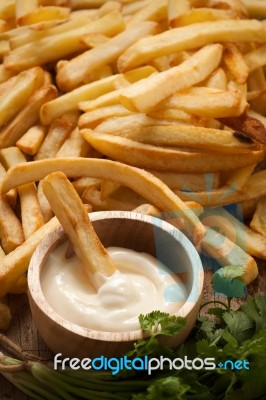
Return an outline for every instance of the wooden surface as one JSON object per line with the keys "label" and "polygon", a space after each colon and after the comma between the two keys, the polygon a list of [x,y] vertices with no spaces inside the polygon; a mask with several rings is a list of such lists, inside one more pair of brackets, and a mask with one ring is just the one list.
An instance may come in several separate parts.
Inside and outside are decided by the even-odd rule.
{"label": "wooden surface", "polygon": [[[27,297],[26,295],[13,295],[8,297],[8,302],[11,308],[13,316],[13,322],[7,333],[10,338],[16,343],[20,345],[22,349],[31,353],[43,357],[50,357],[51,353],[50,352],[39,336],[35,327],[32,321],[29,309]],[[3,400],[31,400],[18,390],[0,375],[0,399]],[[257,293],[266,293],[266,262],[260,262],[259,271],[259,277],[250,286],[249,284],[248,292],[251,296]],[[204,287],[203,302],[214,299],[211,282],[212,274],[210,270],[206,270],[205,273],[205,280]],[[234,300],[234,306],[236,309],[243,300],[243,299]]]}

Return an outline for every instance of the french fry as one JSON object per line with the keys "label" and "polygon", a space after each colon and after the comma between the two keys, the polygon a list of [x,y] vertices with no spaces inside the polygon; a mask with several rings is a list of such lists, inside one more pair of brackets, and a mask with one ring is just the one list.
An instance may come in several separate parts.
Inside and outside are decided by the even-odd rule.
{"label": "french fry", "polygon": [[194,173],[199,172],[216,172],[244,167],[255,163],[263,159],[264,155],[263,150],[255,151],[250,151],[248,157],[243,157],[243,154],[231,154],[202,152],[196,151],[189,152],[178,149],[166,148],[140,143],[133,140],[103,133],[91,131],[84,128],[81,132],[84,138],[88,141],[90,145],[103,154],[115,160],[142,168],[154,169],[166,171]]}
{"label": "french fry", "polygon": [[88,22],[88,24],[76,29],[55,35],[41,38],[10,51],[6,56],[4,60],[5,67],[15,71],[19,71],[38,65],[42,65],[49,62],[58,60],[68,55],[85,49],[83,44],[80,41],[80,36],[84,33],[97,32],[101,32],[109,35],[113,35],[119,32],[123,29],[124,25],[120,14],[116,12],[117,13],[111,13],[97,20]]}
{"label": "french fry", "polygon": [[218,68],[207,78],[208,79],[204,82],[206,87],[219,89],[225,91],[227,88],[227,78],[225,73],[223,69],[222,68]]}
{"label": "french fry", "polygon": [[27,293],[28,289],[28,284],[27,277],[24,275],[22,275],[19,279],[9,291],[9,294],[20,294]]}
{"label": "french fry", "polygon": [[[36,67],[29,70],[21,72],[15,79],[13,85],[7,93],[1,93],[0,98],[1,103],[0,118],[0,126],[4,125],[22,109],[26,101],[28,100],[35,90],[39,88],[43,84],[44,76],[43,71],[40,67]],[[12,81],[15,78],[11,78]]]}
{"label": "french fry", "polygon": [[238,219],[228,212],[223,208],[219,207],[218,209],[212,209],[208,211],[203,215],[202,221],[206,226],[214,227],[224,234],[228,238],[239,246],[250,255],[263,259],[266,259],[266,238],[262,235],[254,231],[247,226],[242,223]]}
{"label": "french fry", "polygon": [[19,26],[20,24],[20,19],[29,13],[36,10],[38,7],[38,0],[29,0],[26,2],[22,0],[16,0],[16,21]]}
{"label": "french fry", "polygon": [[42,107],[40,112],[40,116],[41,122],[45,125],[51,124],[52,120],[61,116],[65,113],[74,110],[78,110],[78,104],[85,100],[89,100],[94,99],[104,94],[114,90],[114,84],[119,75],[113,75],[104,79],[84,85],[76,89],[57,98],[47,102]]}
{"label": "french fry", "polygon": [[[258,274],[258,270],[256,262],[252,257],[224,235],[218,233],[214,230],[208,227],[207,233],[203,242],[202,243],[202,248],[213,258],[218,261],[221,266],[232,265],[241,265],[245,267],[245,272],[242,276],[241,279],[247,284],[251,283],[256,278]],[[220,240],[217,241],[218,234]]]}
{"label": "french fry", "polygon": [[189,236],[193,236],[193,240],[197,244],[201,241],[204,234],[204,228],[199,222],[197,217],[193,213],[189,212],[189,208],[160,180],[147,172],[140,169],[123,164],[114,161],[102,159],[70,158],[64,158],[62,159],[50,159],[37,161],[16,166],[8,170],[7,174],[2,183],[2,193],[6,193],[9,190],[22,184],[29,182],[37,181],[43,178],[49,173],[60,170],[70,177],[79,177],[82,170],[82,176],[86,176],[114,181],[130,188],[135,191],[164,212],[169,210],[181,212],[183,218],[187,223],[186,230]]}
{"label": "french fry", "polygon": [[134,14],[139,11],[145,7],[149,4],[150,4],[150,0],[138,0],[140,1],[129,2],[123,5],[122,10],[122,14],[125,16],[129,16],[130,18],[130,15]]}
{"label": "french fry", "polygon": [[179,65],[168,70],[152,75],[144,80],[141,81],[134,84],[128,88],[124,89],[120,97],[121,103],[126,107],[133,111],[148,112],[155,108],[159,103],[177,91],[185,89],[203,80],[219,65],[222,54],[222,46],[218,44],[215,44],[204,47],[194,54],[191,58]]}
{"label": "french fry", "polygon": [[245,201],[245,202],[262,197],[262,196],[266,195],[266,190],[264,180],[266,177],[266,171],[264,170],[251,175],[250,177],[244,185],[237,191],[234,185],[230,186],[224,186],[219,189],[211,191],[197,192],[183,192],[179,190],[174,189],[173,191],[184,201],[188,201],[193,200],[198,202],[204,206],[215,206],[228,204],[239,203]]}
{"label": "french fry", "polygon": [[[6,192],[5,197],[12,208],[15,208],[17,196],[17,190],[15,189],[11,189],[7,194]],[[6,170],[2,164],[1,162],[0,165],[0,187],[3,179],[6,174]]]}
{"label": "french fry", "polygon": [[106,43],[111,39],[109,37],[103,34],[99,33],[90,33],[92,34],[84,35],[83,35],[81,39],[84,44],[88,47],[89,47],[93,48]]}
{"label": "french fry", "polygon": [[[241,104],[242,96],[241,91],[236,89],[234,90],[222,91],[218,89],[203,87],[194,87],[179,92],[163,102],[161,104],[162,109],[178,109],[201,117],[212,118],[220,118],[240,115],[243,111],[243,105]],[[244,107],[247,106],[247,102],[245,102]]]}
{"label": "french fry", "polygon": [[123,51],[142,37],[155,33],[157,28],[156,24],[150,21],[146,21],[127,29],[109,40],[108,42],[89,50],[74,58],[66,64],[58,71],[57,78],[57,82],[60,88],[64,91],[68,91],[89,81],[90,79],[90,74],[94,72],[98,68],[105,64],[113,63]]}
{"label": "french fry", "polygon": [[208,173],[204,174],[196,173],[192,174],[184,173],[176,173],[165,171],[167,172],[161,171],[152,170],[147,170],[165,183],[171,189],[176,189],[192,191],[205,191],[206,187],[211,185],[212,190],[217,189],[220,185],[220,173]]}
{"label": "french fry", "polygon": [[266,63],[266,45],[263,45],[252,51],[246,54],[245,53],[244,59],[249,69],[249,72],[251,72],[260,67],[264,66]]}
{"label": "french fry", "polygon": [[78,128],[75,128],[70,134],[68,138],[66,138],[64,142],[57,152],[55,156],[56,157],[83,157],[87,156],[90,152],[90,148],[89,144],[85,141],[80,132]]}
{"label": "french fry", "polygon": [[[112,134],[118,136],[134,140],[138,142],[155,145],[166,147],[185,147],[194,149],[214,151],[220,153],[239,153],[243,152],[247,154],[249,150],[259,150],[260,146],[254,142],[247,143],[240,140],[234,135],[234,132],[227,130],[221,130],[201,127],[197,127],[186,125],[176,125],[164,126],[159,124],[154,126],[145,126],[137,128],[115,130]],[[96,128],[96,132],[101,132],[100,127]]]}
{"label": "french fry", "polygon": [[40,181],[38,185],[37,192],[38,199],[40,207],[44,222],[47,223],[53,216],[53,212],[51,207],[43,191],[42,186],[42,181]]}
{"label": "french fry", "polygon": [[266,18],[266,6],[264,2],[260,0],[242,0],[242,1],[246,7],[250,16],[250,17],[257,18]]}
{"label": "french fry", "polygon": [[7,20],[11,19],[15,17],[16,7],[16,1],[14,0],[9,0],[7,1],[1,2],[0,7],[0,18],[6,20]]}
{"label": "french fry", "polygon": [[237,83],[242,84],[246,83],[249,74],[251,69],[246,57],[246,55],[244,58],[238,47],[233,43],[227,43],[224,50],[223,59],[233,80],[235,80]]}
{"label": "french fry", "polygon": [[45,7],[38,7],[35,9],[22,15],[22,16],[18,18],[17,23],[20,26],[28,25],[32,25],[43,21],[60,21],[68,19],[70,13],[70,9],[65,7],[53,6],[47,6]]}
{"label": "french fry", "polygon": [[26,131],[38,121],[39,117],[39,112],[42,105],[48,101],[49,101],[57,97],[58,92],[54,85],[45,85],[37,90],[29,99],[22,110],[18,113],[16,117],[7,125],[0,130],[0,148],[8,147],[13,146],[22,135],[26,133]]}
{"label": "french fry", "polygon": [[250,177],[253,172],[256,165],[251,165],[249,166],[244,168],[238,169],[234,171],[230,171],[230,173],[227,178],[225,182],[225,185],[229,187],[233,187],[236,189],[234,190],[239,190],[247,181]]}
{"label": "french fry", "polygon": [[[41,227],[44,223],[37,195],[37,191],[34,183],[29,183],[19,187],[18,191],[20,199],[22,226],[25,238],[29,237],[33,233]],[[25,157],[17,147],[9,147],[11,148],[2,149],[0,152],[1,159],[5,166],[9,168],[15,165],[26,162]]]}
{"label": "french fry", "polygon": [[64,142],[70,134],[72,128],[72,124],[66,118],[62,117],[54,120],[50,126],[48,132],[37,153],[34,158],[35,160],[39,160],[47,158],[52,158],[56,156],[56,154]]}
{"label": "french fry", "polygon": [[133,212],[135,212],[147,215],[155,215],[160,213],[160,210],[152,205],[147,203],[146,204],[142,204],[134,209]]}
{"label": "french fry", "polygon": [[195,49],[208,44],[218,42],[250,42],[265,43],[265,28],[263,23],[255,20],[233,20],[205,22],[191,25],[166,31],[153,37],[141,39],[124,52],[118,59],[118,71],[123,72],[129,69],[135,68],[149,61],[155,57],[174,53],[185,50]]}
{"label": "french fry", "polygon": [[[245,113],[237,117],[233,117],[219,118],[220,121],[225,125],[240,132],[239,137],[240,139],[248,141],[250,135],[251,139],[254,139],[263,144],[266,144],[266,128],[263,123],[259,120]],[[247,135],[240,134],[242,133]]]}
{"label": "french fry", "polygon": [[168,26],[172,28],[177,26],[177,22],[180,17],[191,9],[191,5],[189,0],[182,0],[178,1],[172,0],[168,0],[167,9]]}
{"label": "french fry", "polygon": [[6,81],[10,78],[14,76],[15,74],[16,73],[5,68],[4,64],[0,64],[0,84]]}
{"label": "french fry", "polygon": [[112,117],[128,116],[131,112],[120,104],[114,104],[116,105],[112,105],[104,107],[97,108],[93,110],[83,113],[80,117],[78,123],[78,125],[80,129],[88,127],[89,128],[93,128],[105,119]]}
{"label": "french fry", "polygon": [[154,21],[159,22],[167,18],[167,0],[153,0],[153,1],[149,3],[134,14],[129,20],[127,24],[129,27],[140,24],[144,21]]}
{"label": "french fry", "polygon": [[265,237],[266,235],[266,217],[265,219],[266,214],[265,209],[266,211],[266,196],[262,196],[257,202],[255,212],[252,219],[250,223],[250,227],[255,231],[259,233]]}
{"label": "french fry", "polygon": [[86,177],[82,177],[72,181],[72,184],[75,189],[80,196],[81,197],[83,193],[88,187],[92,187],[93,186],[99,189],[101,185],[102,180],[101,179]]}
{"label": "french fry", "polygon": [[84,269],[92,280],[94,285],[97,287],[101,286],[94,275],[99,272],[105,276],[110,276],[117,270],[115,265],[108,253],[101,243],[97,235],[94,230],[86,209],[77,193],[65,175],[61,172],[54,172],[46,177],[43,181],[43,190],[55,214],[62,225],[65,232],[68,236],[79,259],[82,263]]}
{"label": "french fry", "polygon": [[100,199],[103,200],[104,200],[114,192],[120,187],[120,184],[110,181],[104,180],[101,182],[101,186]]}
{"label": "french fry", "polygon": [[47,130],[45,126],[38,124],[40,125],[35,125],[30,128],[16,143],[16,146],[25,153],[31,155],[35,155],[38,151],[44,139],[47,132]]}
{"label": "french fry", "polygon": [[9,253],[24,242],[24,236],[21,224],[7,201],[3,196],[0,196],[0,236],[1,244],[5,252],[5,253]]}
{"label": "french fry", "polygon": [[8,254],[6,256],[1,262],[0,279],[0,297],[6,295],[10,290],[16,283],[21,276],[27,271],[29,263],[33,253],[37,247],[45,237],[47,235],[55,229],[60,227],[60,224],[56,217],[53,217],[48,223],[44,225],[40,228],[32,235],[25,240],[21,242],[20,246]]}
{"label": "french fry", "polygon": [[121,210],[124,211],[131,211],[137,207],[145,201],[143,197],[138,195],[128,188],[122,187],[114,193],[105,199],[101,199],[101,191],[95,187],[91,187],[86,189],[82,195],[82,202],[88,203],[92,205],[93,211]]}
{"label": "french fry", "polygon": [[237,12],[234,10],[229,10],[215,9],[200,7],[202,8],[194,8],[178,16],[171,21],[171,27],[174,28],[188,25],[198,23],[209,21],[216,21],[221,20],[232,19],[237,17]]}

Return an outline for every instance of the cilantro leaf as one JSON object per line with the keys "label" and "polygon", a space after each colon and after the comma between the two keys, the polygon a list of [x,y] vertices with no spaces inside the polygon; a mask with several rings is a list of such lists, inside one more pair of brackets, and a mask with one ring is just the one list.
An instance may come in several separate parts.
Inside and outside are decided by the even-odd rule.
{"label": "cilantro leaf", "polygon": [[140,325],[142,330],[151,334],[155,336],[161,334],[168,336],[175,336],[184,328],[185,324],[185,318],[181,317],[171,316],[166,313],[158,311],[153,311],[146,315],[140,315],[139,318]]}
{"label": "cilantro leaf", "polygon": [[164,399],[171,400],[180,400],[185,399],[184,395],[190,388],[190,386],[183,383],[178,377],[170,376],[170,377],[159,379],[147,388],[147,394],[141,394],[133,395],[132,400],[166,400]]}
{"label": "cilantro leaf", "polygon": [[241,297],[245,294],[244,290],[245,286],[244,282],[238,278],[244,274],[245,270],[244,266],[235,266],[229,265],[231,266],[225,266],[217,270],[213,275],[213,287],[215,292],[217,293],[226,295],[228,297]]}
{"label": "cilantro leaf", "polygon": [[255,328],[256,332],[257,332],[262,329],[266,329],[266,297],[261,295],[259,295],[254,298],[248,297],[247,301],[239,308],[244,312],[253,320],[255,324]]}
{"label": "cilantro leaf", "polygon": [[249,339],[253,334],[254,332],[254,323],[250,317],[245,313],[242,311],[233,311],[231,310],[230,312],[226,312],[223,314],[223,318],[226,324],[229,331],[238,342],[241,343],[245,340]]}

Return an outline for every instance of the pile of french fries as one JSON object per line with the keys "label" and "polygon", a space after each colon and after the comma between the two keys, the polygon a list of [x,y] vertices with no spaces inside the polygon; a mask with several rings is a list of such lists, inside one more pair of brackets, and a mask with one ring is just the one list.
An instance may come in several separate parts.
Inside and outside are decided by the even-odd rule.
{"label": "pile of french fries", "polygon": [[[43,238],[59,224],[44,193],[42,180],[46,175],[56,171],[65,172],[84,204],[89,204],[93,210],[129,210],[156,215],[169,221],[186,233],[199,249],[206,251],[222,265],[244,265],[246,271],[242,278],[247,284],[256,278],[258,272],[255,257],[266,259],[266,171],[262,167],[266,154],[266,19],[266,2],[261,0],[119,0],[2,0],[0,6],[0,182],[1,186],[0,209],[0,296],[25,291],[27,283],[25,275],[32,253]],[[206,213],[206,208],[236,203],[241,205],[247,225],[240,223],[231,215]],[[217,246],[214,226],[219,227],[224,239]],[[236,223],[241,225],[241,240],[235,241]]]}

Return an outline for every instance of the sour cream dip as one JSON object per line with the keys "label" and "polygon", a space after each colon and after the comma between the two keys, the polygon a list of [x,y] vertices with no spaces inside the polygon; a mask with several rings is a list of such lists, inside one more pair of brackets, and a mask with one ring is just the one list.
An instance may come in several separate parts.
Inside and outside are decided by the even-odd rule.
{"label": "sour cream dip", "polygon": [[146,314],[156,309],[173,315],[182,307],[186,300],[187,294],[185,286],[178,276],[170,271],[155,258],[145,253],[141,253],[128,249],[110,246],[107,250],[119,270],[109,278],[99,274],[93,278],[102,284],[97,292],[91,282],[90,278],[76,255],[66,260],[65,253],[68,243],[62,243],[48,255],[41,279],[42,291],[49,305],[63,318],[82,327],[105,332],[116,332],[131,331],[141,329],[137,318],[141,314]]}

